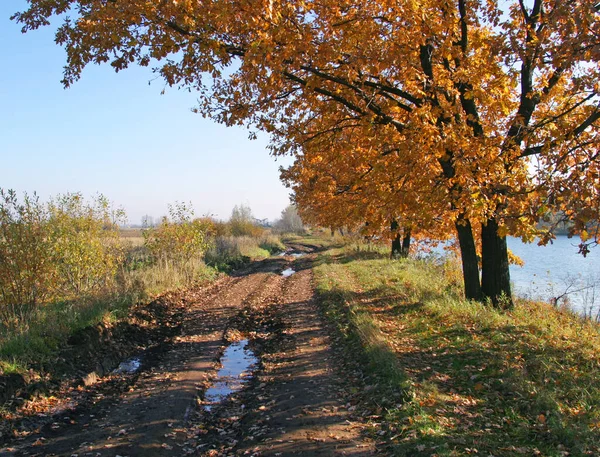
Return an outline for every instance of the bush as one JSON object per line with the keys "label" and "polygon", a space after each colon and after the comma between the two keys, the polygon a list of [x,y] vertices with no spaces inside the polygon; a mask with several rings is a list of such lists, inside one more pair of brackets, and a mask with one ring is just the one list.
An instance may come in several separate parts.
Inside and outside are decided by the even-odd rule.
{"label": "bush", "polygon": [[53,260],[56,270],[57,277],[55,284],[57,296],[61,299],[70,299],[90,294],[104,288],[112,286],[118,267],[123,261],[124,255],[119,232],[118,223],[124,221],[124,212],[120,210],[113,210],[107,199],[100,195],[89,203],[85,201],[80,193],[61,195],[47,205],[49,211],[47,235],[51,241],[53,252]]}
{"label": "bush", "polygon": [[19,203],[15,192],[11,190],[7,191],[0,189],[0,316],[5,325],[15,321],[23,321],[34,311],[38,304],[47,299],[51,292],[53,279],[56,275],[56,270],[52,264],[51,257],[52,250],[46,231],[47,212],[36,196],[30,197],[25,193],[22,203]]}
{"label": "bush", "polygon": [[[210,245],[209,238],[210,224],[204,219],[193,219],[193,211],[191,207],[182,203],[178,203],[169,207],[170,220],[166,216],[158,227],[146,229],[144,232],[145,244],[148,250],[156,262],[162,264],[163,268],[175,267],[186,271],[192,260],[201,258]],[[193,279],[190,271],[189,283]]]}
{"label": "bush", "polygon": [[113,284],[117,270],[123,258],[117,225],[122,215],[122,211],[114,211],[105,197],[99,196],[90,203],[85,202],[81,194],[65,194],[46,204],[40,203],[38,196],[29,197],[26,193],[20,203],[15,192],[0,190],[0,315],[6,327],[26,322],[39,305],[50,301],[67,300],[90,294]]}
{"label": "bush", "polygon": [[285,251],[285,246],[279,237],[268,233],[265,233],[261,238],[259,242],[259,247],[267,251],[271,254],[279,253],[280,252]]}
{"label": "bush", "polygon": [[237,239],[233,237],[217,237],[206,252],[205,257],[205,262],[209,265],[221,271],[228,271],[240,267],[250,259],[242,255]]}

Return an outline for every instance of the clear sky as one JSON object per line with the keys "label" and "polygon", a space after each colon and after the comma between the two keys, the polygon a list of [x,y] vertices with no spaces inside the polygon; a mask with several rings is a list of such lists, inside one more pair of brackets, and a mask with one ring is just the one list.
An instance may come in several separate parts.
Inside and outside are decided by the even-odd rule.
{"label": "clear sky", "polygon": [[55,44],[51,27],[21,35],[20,27],[9,19],[11,14],[26,7],[24,0],[1,0],[0,5],[0,145],[0,187],[19,191],[36,192],[43,198],[69,191],[91,195],[100,192],[126,210],[130,223],[139,223],[144,213],[157,217],[166,213],[168,204],[177,201],[192,201],[197,215],[210,213],[226,220],[235,204],[244,203],[251,207],[256,217],[275,219],[289,202],[288,191],[279,181],[278,166],[288,164],[290,159],[276,162],[266,151],[267,137],[251,141],[245,128],[227,128],[190,112],[196,99],[193,93],[169,89],[161,96],[164,83],[155,79],[150,70],[137,67],[115,74],[110,66],[88,67],[79,82],[65,90],[60,83],[65,59],[64,50]]}

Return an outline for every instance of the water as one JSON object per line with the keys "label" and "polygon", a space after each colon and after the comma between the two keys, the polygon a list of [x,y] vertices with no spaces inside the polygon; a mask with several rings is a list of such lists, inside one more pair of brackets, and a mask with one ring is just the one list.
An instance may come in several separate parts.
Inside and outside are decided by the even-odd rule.
{"label": "water", "polygon": [[300,258],[306,255],[306,253],[299,252],[293,251],[287,251],[283,252],[279,252],[273,256],[278,257],[291,256],[296,258]]}
{"label": "water", "polygon": [[526,263],[522,268],[512,264],[510,272],[515,294],[529,298],[538,299],[547,301],[560,296],[566,292],[571,307],[580,313],[595,316],[600,309],[600,247],[592,248],[590,252],[585,258],[578,253],[579,238],[570,239],[565,236],[558,236],[550,246],[539,246],[535,243],[527,244],[516,238],[508,238],[509,249]]}
{"label": "water", "polygon": [[287,269],[282,271],[282,276],[287,277],[288,277],[296,273],[296,271],[291,268],[287,268]]}
{"label": "water", "polygon": [[204,399],[205,403],[204,408],[208,411],[232,393],[240,390],[251,375],[258,361],[252,351],[247,348],[248,340],[242,340],[227,347],[221,359],[221,363],[222,367],[219,369],[215,383],[205,392]]}
{"label": "water", "polygon": [[141,365],[141,360],[138,358],[133,358],[126,361],[120,363],[118,367],[112,373],[119,374],[129,374],[134,373],[140,369]]}

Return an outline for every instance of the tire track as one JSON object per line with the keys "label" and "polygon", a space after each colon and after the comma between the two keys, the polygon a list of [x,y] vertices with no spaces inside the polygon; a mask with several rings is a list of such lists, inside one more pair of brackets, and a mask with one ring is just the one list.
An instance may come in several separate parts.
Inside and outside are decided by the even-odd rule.
{"label": "tire track", "polygon": [[153,367],[141,373],[129,391],[111,398],[98,398],[97,405],[71,419],[72,425],[55,431],[51,429],[32,436],[12,451],[5,452],[0,455],[57,456],[177,456],[181,455],[182,442],[187,438],[185,420],[199,393],[214,374],[216,360],[222,349],[224,333],[233,317],[245,306],[267,299],[269,294],[275,293],[279,278],[268,270],[274,271],[278,269],[277,262],[267,262],[260,264],[261,272],[226,279],[193,294],[183,321],[181,334],[173,339],[169,347]]}

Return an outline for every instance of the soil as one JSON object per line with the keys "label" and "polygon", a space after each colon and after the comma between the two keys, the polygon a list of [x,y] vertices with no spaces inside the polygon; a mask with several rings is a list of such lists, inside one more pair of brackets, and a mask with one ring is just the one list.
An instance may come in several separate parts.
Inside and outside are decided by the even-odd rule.
{"label": "soil", "polygon": [[[107,370],[97,373],[97,382],[56,393],[56,399],[42,412],[18,426],[0,451],[0,456],[211,456],[283,456],[294,455],[315,456],[338,455],[366,456],[378,453],[374,439],[369,436],[367,425],[354,406],[356,387],[351,383],[355,373],[349,373],[321,317],[314,295],[312,268],[315,255],[308,246],[292,246],[295,250],[307,254],[298,259],[289,255],[268,259],[204,288],[187,291],[183,296],[171,297],[176,303],[167,314],[178,322],[170,325],[171,331],[156,337],[156,342],[138,355],[142,361],[141,369],[134,373],[115,373]],[[252,376],[242,389],[208,410],[203,404],[204,393],[213,383],[220,365],[219,360],[228,344],[245,339],[259,361]],[[291,267],[296,272],[284,277],[281,272]],[[81,337],[81,344],[89,344],[90,338]]]}

